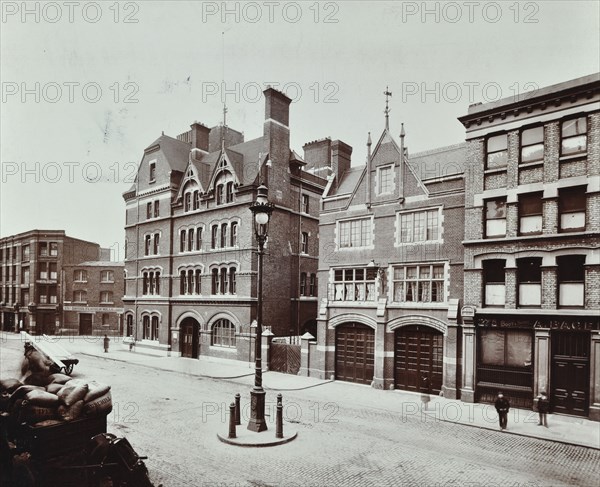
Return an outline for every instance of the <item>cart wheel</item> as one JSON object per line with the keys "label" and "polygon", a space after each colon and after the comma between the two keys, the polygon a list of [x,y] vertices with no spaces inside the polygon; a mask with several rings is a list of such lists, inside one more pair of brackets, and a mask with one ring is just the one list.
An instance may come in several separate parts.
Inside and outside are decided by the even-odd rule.
{"label": "cart wheel", "polygon": [[73,370],[74,365],[72,364],[68,364],[67,366],[66,364],[64,370],[67,375],[71,375],[71,374]]}

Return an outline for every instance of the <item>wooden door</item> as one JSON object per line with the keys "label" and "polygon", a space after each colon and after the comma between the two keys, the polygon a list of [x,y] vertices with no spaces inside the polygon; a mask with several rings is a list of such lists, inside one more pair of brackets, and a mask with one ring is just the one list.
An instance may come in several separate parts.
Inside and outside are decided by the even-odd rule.
{"label": "wooden door", "polygon": [[366,384],[371,384],[374,374],[374,361],[375,339],[374,329],[358,323],[347,323],[337,327],[336,332],[336,379],[341,380]]}
{"label": "wooden door", "polygon": [[422,378],[426,376],[429,380],[430,392],[438,395],[442,387],[443,373],[443,333],[425,326],[411,326],[398,329],[395,334],[395,387],[399,389],[421,392]]}

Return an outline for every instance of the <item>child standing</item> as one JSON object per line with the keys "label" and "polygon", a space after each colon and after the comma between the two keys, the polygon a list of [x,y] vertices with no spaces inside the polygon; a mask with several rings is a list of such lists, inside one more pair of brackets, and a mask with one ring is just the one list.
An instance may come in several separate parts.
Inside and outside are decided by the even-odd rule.
{"label": "child standing", "polygon": [[542,425],[548,428],[547,419],[547,414],[549,410],[549,400],[545,391],[542,391],[538,397],[538,405],[539,421],[538,425]]}

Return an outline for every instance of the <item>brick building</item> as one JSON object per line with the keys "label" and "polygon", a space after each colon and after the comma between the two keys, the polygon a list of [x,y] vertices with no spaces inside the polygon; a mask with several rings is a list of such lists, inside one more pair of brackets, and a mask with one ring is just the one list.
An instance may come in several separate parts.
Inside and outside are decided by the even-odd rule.
{"label": "brick building", "polygon": [[435,394],[442,392],[448,397],[457,398],[461,339],[458,309],[463,292],[462,243],[464,219],[464,164],[466,149],[464,143],[408,156],[403,128],[399,141],[395,141],[387,126],[373,149],[370,134],[367,145],[368,155],[365,165],[350,167],[350,149],[346,144],[318,141],[305,148],[305,159],[309,165],[331,149],[346,153],[338,172],[331,177],[323,199],[319,227],[320,242],[318,275],[320,300],[317,343],[310,351],[310,361],[303,373],[323,378],[335,375],[336,379],[368,384],[378,388],[418,391],[427,386]]}
{"label": "brick building", "polygon": [[89,261],[74,265],[63,266],[63,272],[64,294],[63,315],[60,332],[75,335],[101,335],[108,334],[112,336],[123,334],[123,304],[122,299],[124,292],[124,266],[123,262],[99,261]]}
{"label": "brick building", "polygon": [[258,184],[263,183],[269,187],[269,200],[275,204],[264,262],[264,324],[276,335],[298,335],[315,320],[317,307],[316,280],[318,244],[317,239],[319,201],[326,183],[325,178],[303,170],[305,163],[290,147],[289,97],[269,87],[264,93],[266,105],[263,136],[245,142],[243,134],[224,124],[210,129],[199,123],[191,124],[191,130],[174,138],[163,135],[145,149],[134,186],[124,194],[126,205],[126,248],[125,333],[140,347],[160,353],[169,352],[189,357],[208,355],[245,360],[251,359],[252,323],[256,316],[257,258],[252,216],[249,207],[256,197]]}
{"label": "brick building", "polygon": [[520,100],[513,98],[469,106],[468,114],[459,119],[466,128],[467,150],[465,234],[465,306],[463,310],[463,381],[461,395],[464,401],[491,401],[500,388],[507,394],[515,406],[531,407],[538,393],[545,389],[550,395],[552,411],[585,416],[600,421],[600,251],[598,238],[600,230],[600,76],[596,74],[540,89]]}
{"label": "brick building", "polygon": [[0,239],[0,317],[2,330],[11,331],[18,331],[22,321],[22,327],[36,334],[53,334],[60,329],[64,286],[63,270],[65,266],[77,263],[101,258],[104,251],[98,244],[66,236],[63,230],[33,230]]}

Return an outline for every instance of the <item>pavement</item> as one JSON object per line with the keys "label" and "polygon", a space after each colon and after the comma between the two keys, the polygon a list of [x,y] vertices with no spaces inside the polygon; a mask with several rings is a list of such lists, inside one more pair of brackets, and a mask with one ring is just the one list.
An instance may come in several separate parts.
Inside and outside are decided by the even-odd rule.
{"label": "pavement", "polygon": [[[419,416],[423,422],[445,421],[488,430],[497,430],[498,434],[524,436],[600,450],[600,423],[580,417],[548,414],[548,427],[539,426],[537,413],[530,410],[511,408],[509,413],[508,428],[499,432],[497,414],[492,405],[467,403],[433,395],[426,409],[421,401],[420,394],[397,390],[389,391],[378,390],[367,386],[347,382],[325,380],[267,371],[263,374],[263,387],[267,392],[282,393],[301,390],[306,396],[324,403],[322,415],[335,414],[335,403],[343,403],[347,407],[356,407],[367,421],[369,411],[388,412],[397,420]],[[61,337],[57,343],[83,361],[86,355],[108,360],[135,364],[158,370],[164,370],[190,376],[232,381],[250,387],[254,384],[254,363],[202,356],[198,359],[175,357],[161,357],[128,350],[118,336],[111,339],[109,351],[104,353],[102,337]],[[2,333],[0,342],[7,340],[21,340],[18,334]],[[78,371],[75,365],[74,375]]]}

